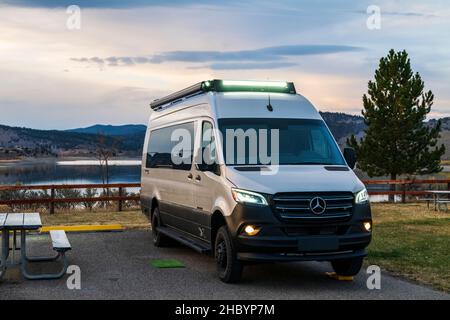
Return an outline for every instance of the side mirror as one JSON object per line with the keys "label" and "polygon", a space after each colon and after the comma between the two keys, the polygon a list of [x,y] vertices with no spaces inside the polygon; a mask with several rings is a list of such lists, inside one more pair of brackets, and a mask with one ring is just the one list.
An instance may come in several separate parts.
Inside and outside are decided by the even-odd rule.
{"label": "side mirror", "polygon": [[346,161],[348,165],[352,170],[353,168],[354,170],[357,159],[356,154],[353,148],[344,148],[344,150],[343,154]]}

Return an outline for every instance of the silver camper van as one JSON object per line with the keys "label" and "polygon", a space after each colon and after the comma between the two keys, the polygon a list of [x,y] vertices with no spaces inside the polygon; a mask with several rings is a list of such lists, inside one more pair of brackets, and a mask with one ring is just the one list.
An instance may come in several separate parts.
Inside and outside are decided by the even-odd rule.
{"label": "silver camper van", "polygon": [[352,170],[356,161],[354,151],[346,147],[342,153],[320,114],[306,98],[298,94],[292,82],[210,80],[204,81],[151,103],[151,112],[143,150],[141,203],[143,212],[151,219],[154,246],[163,247],[175,240],[203,253],[210,253],[215,257],[219,278],[225,282],[238,282],[246,263],[282,261],[329,261],[337,274],[351,276],[359,272],[371,238],[372,221],[368,192]]}

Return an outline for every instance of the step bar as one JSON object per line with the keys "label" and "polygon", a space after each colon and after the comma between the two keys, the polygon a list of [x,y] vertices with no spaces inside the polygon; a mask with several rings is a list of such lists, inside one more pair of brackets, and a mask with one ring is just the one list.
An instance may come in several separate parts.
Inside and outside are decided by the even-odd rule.
{"label": "step bar", "polygon": [[200,240],[193,237],[187,235],[175,229],[168,227],[163,227],[159,226],[158,228],[157,226],[157,231],[183,244],[201,253],[209,253],[211,252],[211,248],[210,244],[208,244]]}

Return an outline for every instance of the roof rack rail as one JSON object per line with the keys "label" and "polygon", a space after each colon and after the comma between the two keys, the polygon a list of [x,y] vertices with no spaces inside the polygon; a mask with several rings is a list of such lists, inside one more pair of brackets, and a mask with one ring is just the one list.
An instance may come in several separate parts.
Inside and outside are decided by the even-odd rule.
{"label": "roof rack rail", "polygon": [[244,92],[266,92],[296,94],[295,85],[291,82],[269,81],[228,80],[219,80],[216,79],[212,80],[206,80],[179,91],[171,94],[163,98],[155,100],[150,103],[151,109],[156,110],[160,110],[165,105],[172,104],[193,96],[196,95],[211,91],[218,92],[235,92],[239,91]]}

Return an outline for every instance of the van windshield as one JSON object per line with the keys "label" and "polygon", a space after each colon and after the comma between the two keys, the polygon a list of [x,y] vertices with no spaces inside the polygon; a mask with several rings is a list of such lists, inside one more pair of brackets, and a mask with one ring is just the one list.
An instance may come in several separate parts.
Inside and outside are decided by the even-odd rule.
{"label": "van windshield", "polygon": [[218,120],[219,127],[222,137],[223,154],[226,165],[260,165],[269,164],[292,165],[342,165],[346,164],[330,132],[322,120],[300,119],[258,118],[223,118]]}

